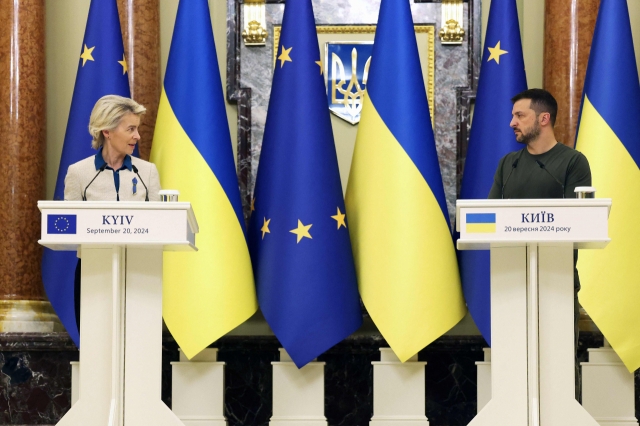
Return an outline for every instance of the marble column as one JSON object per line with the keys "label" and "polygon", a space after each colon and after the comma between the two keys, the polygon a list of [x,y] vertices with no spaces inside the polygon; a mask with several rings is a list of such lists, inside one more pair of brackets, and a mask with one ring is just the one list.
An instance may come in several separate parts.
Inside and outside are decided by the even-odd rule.
{"label": "marble column", "polygon": [[36,201],[45,197],[45,148],[46,144],[45,101],[45,0],[0,1],[0,101],[0,151],[2,155],[0,162],[0,220],[2,224],[0,243],[0,332],[49,332],[59,325],[49,303],[44,296],[40,266],[43,249],[36,243],[40,237],[40,216]]}
{"label": "marble column", "polygon": [[552,93],[558,102],[559,109],[555,129],[557,140],[571,147],[574,145],[582,92],[583,88],[593,34],[600,0],[546,0],[545,9],[544,70],[544,88]]}
{"label": "marble column", "polygon": [[149,158],[157,114],[161,88],[160,79],[160,35],[159,0],[117,0],[122,31],[132,98],[146,107],[148,111],[143,118],[140,128],[141,139],[139,145],[140,157],[148,161]]}

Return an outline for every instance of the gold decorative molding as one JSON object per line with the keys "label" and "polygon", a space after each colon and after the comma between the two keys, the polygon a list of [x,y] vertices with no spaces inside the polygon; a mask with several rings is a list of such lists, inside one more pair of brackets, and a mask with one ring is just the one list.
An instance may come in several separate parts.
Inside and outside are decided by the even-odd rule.
{"label": "gold decorative molding", "polygon": [[441,4],[443,28],[440,29],[439,36],[442,44],[462,44],[464,38],[465,32],[462,27],[463,19],[463,0],[442,0],[442,6]]}
{"label": "gold decorative molding", "polygon": [[[425,87],[427,94],[432,124],[434,124],[435,86],[435,26],[431,25],[414,25],[416,34],[425,34],[427,37],[426,58],[427,62],[426,69],[423,65],[423,73],[426,72]],[[376,25],[321,25],[316,27],[317,33],[322,34],[346,35],[353,34],[364,35],[371,34],[371,42],[375,33]],[[282,25],[274,25],[273,65],[275,66]],[[340,41],[348,41],[345,38]],[[321,53],[323,59],[325,55]]]}
{"label": "gold decorative molding", "polygon": [[246,46],[265,46],[268,35],[266,30],[265,9],[266,0],[245,0],[243,6],[243,19],[244,27],[242,33],[242,37]]}

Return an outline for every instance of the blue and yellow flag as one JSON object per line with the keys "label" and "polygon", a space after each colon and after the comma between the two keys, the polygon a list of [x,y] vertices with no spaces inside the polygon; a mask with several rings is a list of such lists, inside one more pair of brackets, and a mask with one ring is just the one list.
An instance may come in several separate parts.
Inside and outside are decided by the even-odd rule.
{"label": "blue and yellow flag", "polygon": [[[510,125],[512,106],[510,99],[527,88],[517,9],[515,0],[492,0],[490,9],[474,113],[460,194],[460,199],[486,199],[492,186],[495,172],[500,159],[508,153],[520,149]],[[488,343],[491,344],[490,295],[490,260],[489,251],[467,250],[458,253],[462,283],[467,306],[476,324]]]}
{"label": "blue and yellow flag", "polygon": [[241,202],[224,102],[223,94],[207,0],[182,0],[179,4],[160,103],[150,160],[158,166],[163,188],[178,189],[182,200],[191,202],[199,224],[200,231],[196,238],[197,252],[172,252],[164,254],[163,315],[167,326],[186,356],[190,358],[250,317],[257,309],[252,270],[245,234]]}
{"label": "blue and yellow flag", "polygon": [[589,161],[598,197],[612,199],[612,208],[609,219],[610,244],[603,250],[581,250],[578,265],[582,287],[579,296],[582,305],[630,371],[640,368],[640,311],[637,306],[640,295],[640,269],[637,265],[639,250],[640,223],[637,216],[640,209],[640,138],[635,121],[640,115],[640,89],[628,9],[626,0],[601,0],[586,76],[576,148],[585,154]]}
{"label": "blue and yellow flag", "polygon": [[250,221],[249,238],[260,308],[274,333],[298,367],[302,367],[358,329],[362,320],[342,190],[322,71],[322,66],[311,0],[288,1],[285,7],[282,28],[254,196],[254,210]]}
{"label": "blue and yellow flag", "polygon": [[[95,154],[97,152],[91,148],[91,137],[88,131],[89,118],[94,105],[101,97],[111,94],[130,97],[129,82],[116,0],[95,0],[91,2],[81,50],[75,84],[54,194],[54,200],[64,200],[64,181],[69,165]],[[46,293],[55,311],[75,344],[79,347],[79,335],[74,306],[74,275],[78,259],[75,252],[55,251],[45,248],[42,263],[42,275]]]}
{"label": "blue and yellow flag", "polygon": [[446,203],[412,19],[409,0],[382,0],[371,61],[369,77],[348,184],[346,202],[361,297],[373,321],[401,361],[405,361],[454,326],[466,314]]}

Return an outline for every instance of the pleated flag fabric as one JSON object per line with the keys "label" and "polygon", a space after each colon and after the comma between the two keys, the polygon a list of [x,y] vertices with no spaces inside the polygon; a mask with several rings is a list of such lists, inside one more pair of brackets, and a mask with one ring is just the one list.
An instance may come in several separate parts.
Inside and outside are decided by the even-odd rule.
{"label": "pleated flag fabric", "polygon": [[[64,180],[69,166],[96,153],[91,147],[91,136],[88,131],[89,118],[94,105],[101,97],[111,94],[130,97],[130,91],[126,63],[116,0],[92,0],[90,6],[78,67],[54,194],[54,200],[64,200]],[[72,340],[79,347],[79,333],[77,325],[74,304],[74,275],[78,259],[75,251],[55,251],[45,248],[42,263],[42,275],[45,291],[55,311]]]}
{"label": "pleated flag fabric", "polygon": [[273,331],[296,365],[300,368],[357,330],[362,322],[355,272],[348,230],[350,224],[347,220],[322,71],[322,66],[311,0],[295,0],[286,3],[259,166],[249,231],[249,238],[260,308]]}
{"label": "pleated flag fabric", "polygon": [[578,265],[582,287],[579,293],[580,302],[627,367],[632,372],[640,367],[640,310],[636,307],[640,296],[640,268],[636,265],[639,255],[640,222],[637,218],[640,211],[640,136],[634,122],[640,115],[640,89],[628,9],[626,0],[601,0],[586,76],[576,148],[585,154],[590,164],[597,198],[612,198],[612,208],[609,219],[610,244],[603,250],[581,250]]}
{"label": "pleated flag fabric", "polygon": [[207,0],[182,0],[179,4],[161,98],[150,160],[158,166],[163,188],[180,190],[180,200],[191,202],[201,230],[196,237],[197,252],[172,252],[164,254],[163,314],[166,324],[186,356],[190,358],[250,317],[258,309],[249,254],[246,241],[241,202],[224,102],[223,94]]}
{"label": "pleated flag fabric", "polygon": [[[486,199],[490,191],[499,160],[508,153],[520,149],[513,132],[509,125],[512,115],[512,104],[510,98],[527,89],[527,85],[516,4],[515,0],[492,0],[490,8],[485,43],[472,125],[464,169],[460,195],[460,199]],[[491,345],[490,296],[490,260],[489,251],[468,250],[458,252],[461,278],[466,302],[471,315],[486,341]]]}
{"label": "pleated flag fabric", "polygon": [[346,202],[360,293],[368,312],[382,334],[400,360],[404,362],[455,325],[466,314],[442,181],[431,123],[410,7],[408,0],[382,0],[376,32],[368,82],[347,189]]}

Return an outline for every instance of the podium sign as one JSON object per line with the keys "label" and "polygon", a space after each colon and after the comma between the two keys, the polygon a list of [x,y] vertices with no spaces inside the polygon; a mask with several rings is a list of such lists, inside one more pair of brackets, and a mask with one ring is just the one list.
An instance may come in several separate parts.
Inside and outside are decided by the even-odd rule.
{"label": "podium sign", "polygon": [[546,199],[542,200],[458,200],[456,229],[460,234],[458,249],[466,250],[473,249],[489,249],[491,245],[516,245],[524,243],[572,242],[575,248],[603,248],[609,242],[607,220],[612,201],[605,199]]}
{"label": "podium sign", "polygon": [[456,208],[457,229],[461,234],[456,246],[461,250],[490,249],[491,277],[491,399],[471,422],[469,426],[598,426],[598,424],[575,399],[574,338],[574,248],[604,248],[609,242],[607,221],[611,203],[610,199],[552,199],[526,200],[458,200]]}
{"label": "podium sign", "polygon": [[42,231],[40,244],[54,250],[79,250],[82,256],[81,285],[81,308],[79,382],[79,399],[59,422],[58,426],[83,426],[87,425],[132,426],[147,424],[157,426],[185,426],[161,400],[162,294],[163,252],[180,250],[195,251],[195,235],[199,229],[190,203],[168,202],[86,202],[40,201]]}
{"label": "podium sign", "polygon": [[42,212],[41,225],[42,232],[40,244],[55,250],[74,250],[81,246],[108,246],[114,244],[132,246],[162,246],[170,250],[191,250],[195,248],[195,235],[198,231],[198,225],[189,202],[70,202],[40,201],[38,206]]}

